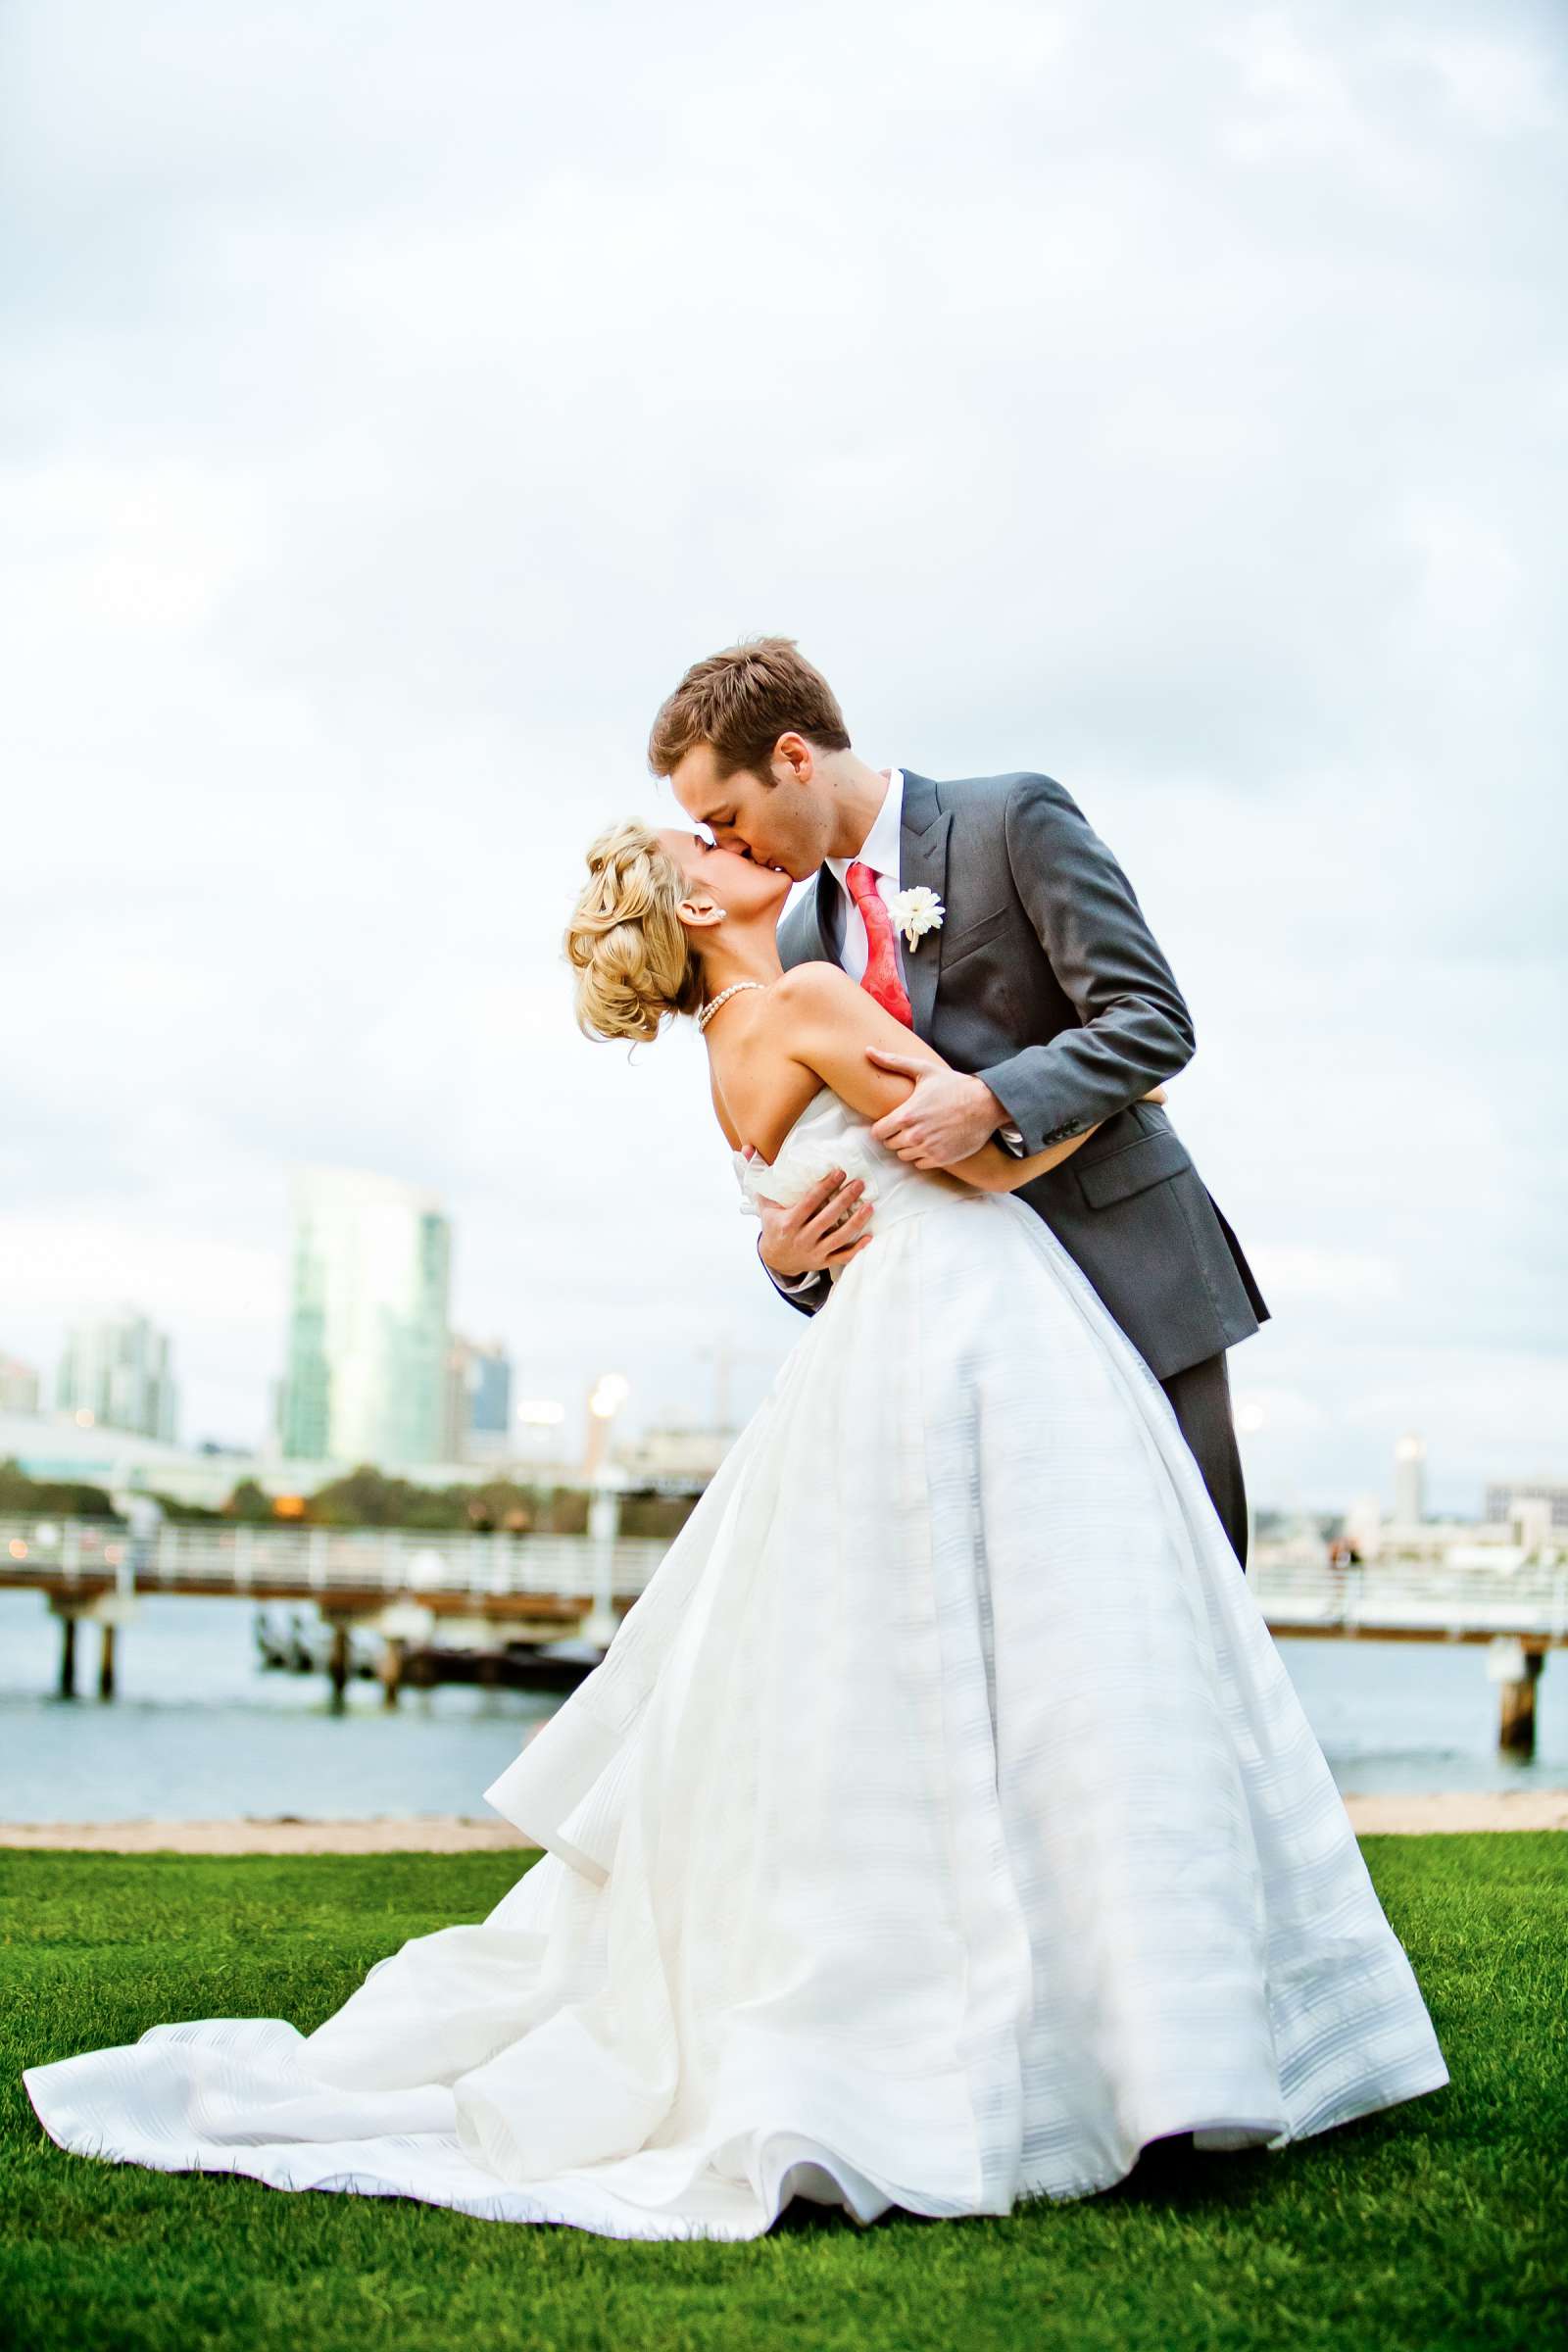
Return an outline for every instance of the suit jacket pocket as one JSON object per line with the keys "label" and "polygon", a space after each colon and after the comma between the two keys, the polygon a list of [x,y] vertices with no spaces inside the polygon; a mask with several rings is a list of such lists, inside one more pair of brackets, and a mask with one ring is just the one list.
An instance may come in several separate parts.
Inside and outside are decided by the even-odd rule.
{"label": "suit jacket pocket", "polygon": [[1083,1164],[1080,1158],[1067,1164],[1073,1166],[1083,1198],[1091,1207],[1103,1207],[1132,1196],[1192,1166],[1186,1146],[1174,1131],[1166,1129],[1146,1134],[1101,1157]]}
{"label": "suit jacket pocket", "polygon": [[971,952],[979,949],[1001,934],[1011,920],[1010,909],[1004,906],[991,916],[945,939],[942,950],[942,964],[945,974]]}

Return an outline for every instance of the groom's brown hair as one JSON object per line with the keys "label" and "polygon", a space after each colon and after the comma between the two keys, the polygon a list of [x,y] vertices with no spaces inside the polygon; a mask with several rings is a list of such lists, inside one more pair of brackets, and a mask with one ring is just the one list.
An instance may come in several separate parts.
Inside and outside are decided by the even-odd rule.
{"label": "groom's brown hair", "polygon": [[767,766],[780,734],[795,731],[819,749],[848,750],[852,745],[837,700],[822,674],[798,652],[796,641],[777,635],[746,640],[694,664],[661,708],[651,732],[648,750],[650,767],[655,775],[669,776],[687,752],[700,742],[712,745],[722,777],[744,768],[771,782]]}

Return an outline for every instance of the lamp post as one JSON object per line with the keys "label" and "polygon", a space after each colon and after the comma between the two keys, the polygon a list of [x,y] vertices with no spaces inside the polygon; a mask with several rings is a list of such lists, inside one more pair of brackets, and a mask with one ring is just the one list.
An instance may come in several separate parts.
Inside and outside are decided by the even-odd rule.
{"label": "lamp post", "polygon": [[[514,1409],[515,1423],[528,1437],[527,1481],[534,1497],[535,1527],[544,1534],[553,1526],[556,1484],[554,1474],[547,1479],[542,1474],[546,1462],[550,1460],[551,1432],[559,1432],[565,1419],[565,1405],[553,1397],[521,1400]],[[554,1460],[559,1463],[561,1450],[558,1437]]]}
{"label": "lamp post", "polygon": [[586,1480],[591,1489],[597,1482],[608,1446],[610,1425],[629,1393],[629,1384],[623,1375],[611,1372],[600,1375],[589,1396],[588,1403],[589,1422],[584,1465]]}

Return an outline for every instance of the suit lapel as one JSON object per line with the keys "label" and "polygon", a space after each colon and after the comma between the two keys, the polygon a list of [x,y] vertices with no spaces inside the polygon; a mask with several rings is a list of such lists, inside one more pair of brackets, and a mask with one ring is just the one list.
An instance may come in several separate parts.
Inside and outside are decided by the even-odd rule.
{"label": "suit lapel", "polygon": [[818,885],[805,894],[789,907],[778,928],[778,941],[781,957],[787,969],[809,960],[833,960],[822,932],[819,914],[820,879]]}
{"label": "suit lapel", "polygon": [[834,945],[836,926],[836,912],[831,904],[833,897],[839,894],[839,885],[825,862],[818,870],[815,888],[808,903],[816,937],[816,956],[822,960],[837,961]]}
{"label": "suit lapel", "polygon": [[[949,839],[953,822],[952,810],[939,810],[936,783],[905,769],[901,830],[900,890],[923,886],[931,888],[945,905]],[[904,940],[902,951],[904,976],[916,1033],[928,1043],[940,973],[942,930],[925,933],[913,949]]]}
{"label": "suit lapel", "polygon": [[[945,904],[949,838],[953,821],[953,812],[939,809],[936,782],[905,770],[900,841],[900,888],[930,887]],[[838,961],[834,946],[838,911],[831,904],[840,887],[826,864],[819,869],[815,887],[796,904],[781,926],[781,947],[788,945],[790,964],[811,960]],[[905,942],[902,949],[903,969],[915,1032],[929,1043],[931,1022],[940,975],[942,929],[924,934],[914,950]]]}

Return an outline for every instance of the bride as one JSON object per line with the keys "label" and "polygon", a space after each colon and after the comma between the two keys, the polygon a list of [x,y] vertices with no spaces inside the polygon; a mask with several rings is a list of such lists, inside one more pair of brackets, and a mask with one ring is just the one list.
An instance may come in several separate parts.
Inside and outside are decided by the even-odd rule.
{"label": "bride", "polygon": [[1081,1134],[1021,1161],[989,1145],[955,1172],[906,1164],[868,1132],[911,1083],[872,1065],[867,1046],[939,1058],[835,966],[779,970],[773,928],[790,878],[689,834],[626,821],[600,836],[567,939],[581,1027],[600,1038],[651,1038],[673,1013],[704,1022],[715,1104],[746,1202],[798,1200],[837,1168],[864,1187],[826,1307],[808,1325],[604,1658],[484,1795],[546,1850],[485,1918],[406,1940],[312,2034],[273,2018],[155,2025],[134,2043],[28,2067],[23,2080],[43,2126],[64,2148],[168,2171],[231,2170],[278,2187],[412,2197],[505,2221],[559,2223],[619,2238],[757,2237],[795,2195],[875,2217],[1005,2214],[1022,2198],[1082,2198],[1123,2180],[1152,2139],[1190,2132],[1195,2150],[1273,2149],[1442,2087],[1449,2076],[1407,1958],[1379,1905],[1341,1799],[1160,1386],[1046,1224],[1010,1195],[1083,1143]]}

